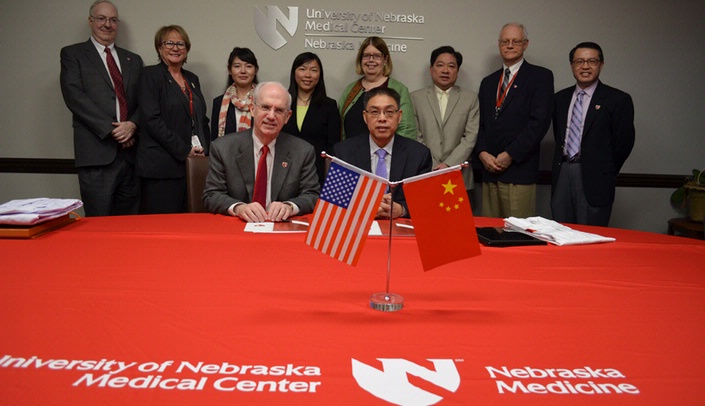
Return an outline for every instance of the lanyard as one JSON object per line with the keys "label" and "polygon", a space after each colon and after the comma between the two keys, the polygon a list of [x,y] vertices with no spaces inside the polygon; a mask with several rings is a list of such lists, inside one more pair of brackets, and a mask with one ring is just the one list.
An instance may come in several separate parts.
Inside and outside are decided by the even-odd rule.
{"label": "lanyard", "polygon": [[504,73],[501,74],[500,77],[497,90],[496,109],[497,113],[499,111],[508,92],[512,84],[518,73],[518,71],[511,79],[508,84],[507,87],[503,93],[501,91],[501,87],[504,77]]}
{"label": "lanyard", "polygon": [[184,94],[186,94],[189,98],[189,108],[190,114],[192,118],[192,120],[194,115],[193,106],[193,94],[189,86],[189,84],[185,77],[184,79],[185,85]]}
{"label": "lanyard", "polygon": [[196,132],[195,131],[195,122],[193,104],[193,94],[188,82],[184,76],[185,90],[184,88],[183,93],[187,95],[189,99],[189,112],[191,117],[192,127],[192,133]]}

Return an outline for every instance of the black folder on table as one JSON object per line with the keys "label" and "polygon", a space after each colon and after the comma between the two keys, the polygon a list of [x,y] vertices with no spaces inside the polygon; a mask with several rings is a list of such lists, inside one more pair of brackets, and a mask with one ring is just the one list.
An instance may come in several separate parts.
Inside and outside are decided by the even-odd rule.
{"label": "black folder on table", "polygon": [[506,231],[500,227],[476,227],[478,238],[481,243],[486,246],[499,247],[521,246],[532,245],[546,245],[546,242],[529,235],[517,232]]}

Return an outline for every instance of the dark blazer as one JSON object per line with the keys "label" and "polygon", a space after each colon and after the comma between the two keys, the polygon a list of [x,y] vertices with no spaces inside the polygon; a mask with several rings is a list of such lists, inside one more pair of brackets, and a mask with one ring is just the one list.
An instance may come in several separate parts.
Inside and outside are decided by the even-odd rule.
{"label": "dark blazer", "polygon": [[479,88],[480,126],[475,151],[475,156],[484,151],[496,156],[505,150],[512,158],[512,163],[507,170],[498,175],[490,173],[482,166],[482,182],[500,182],[518,184],[533,184],[537,182],[539,169],[539,150],[540,144],[550,125],[553,105],[553,75],[550,70],[530,64],[525,60],[517,73],[498,115],[495,114],[498,84],[503,73],[502,68],[483,79]]}
{"label": "dark blazer", "polygon": [[[581,167],[585,196],[589,204],[593,206],[609,205],[614,201],[616,177],[624,163],[630,154],[635,142],[634,113],[634,106],[629,94],[599,82],[598,83],[587,110],[581,143]],[[553,176],[552,191],[555,191],[561,164],[567,127],[568,111],[575,85],[555,93],[555,110],[553,116],[553,127],[555,142],[552,170]]]}
{"label": "dark blazer", "polygon": [[[228,215],[227,210],[231,205],[240,202],[251,203],[255,179],[254,146],[252,136],[252,129],[243,132],[228,134],[213,141],[209,159],[209,170],[206,180],[203,197],[203,206],[210,212]],[[300,210],[299,214],[307,214],[312,212],[319,195],[319,186],[314,164],[315,156],[313,146],[282,131],[276,141],[271,183],[271,201],[289,201],[297,205]]]}
{"label": "dark blazer", "polygon": [[303,122],[301,130],[299,130],[296,119],[297,109],[295,99],[292,103],[292,115],[281,131],[283,131],[303,139],[313,146],[316,154],[316,168],[319,179],[319,183],[322,185],[326,175],[325,168],[325,159],[320,156],[321,152],[324,151],[331,153],[335,144],[340,141],[340,132],[341,118],[335,100],[326,97],[320,105],[310,105]]}
{"label": "dark blazer", "polygon": [[[116,97],[110,76],[95,46],[90,39],[88,41],[65,47],[60,52],[61,65],[60,82],[64,100],[73,115],[75,166],[79,167],[107,165],[114,161],[119,145],[111,133],[114,128],[111,122],[116,122]],[[140,56],[121,48],[115,47],[121,68],[129,112],[128,120],[140,126],[140,114],[137,108],[137,89],[143,64]],[[134,164],[136,147],[124,150],[127,161]]]}
{"label": "dark blazer", "polygon": [[[137,174],[143,177],[165,179],[185,178],[185,160],[191,149],[192,123],[189,105],[189,97],[183,93],[177,82],[172,77],[164,63],[143,68],[139,93],[139,107],[142,113],[143,128],[137,154]],[[195,74],[182,69],[182,73],[193,93],[194,105],[195,127],[202,145],[207,154],[210,140],[205,100],[201,91],[199,80]]]}
{"label": "dark blazer", "polygon": [[[395,134],[389,176],[389,181],[398,181],[410,177],[432,171],[432,159],[430,151],[426,146],[414,140]],[[335,145],[333,151],[334,156],[365,171],[371,172],[370,135],[349,138]],[[402,187],[394,191],[394,201],[404,206],[405,212],[409,214],[408,208]]]}
{"label": "dark blazer", "polygon": [[[211,120],[211,140],[218,138],[218,125],[221,106],[224,96],[222,95],[213,100]],[[238,126],[236,114],[236,109],[231,103],[228,108],[226,117],[225,134],[233,133],[237,132]]]}

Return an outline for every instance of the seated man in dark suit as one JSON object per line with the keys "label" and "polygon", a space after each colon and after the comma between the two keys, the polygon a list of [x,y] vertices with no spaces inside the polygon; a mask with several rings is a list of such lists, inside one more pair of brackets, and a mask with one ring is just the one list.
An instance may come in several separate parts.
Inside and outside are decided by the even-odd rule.
{"label": "seated man in dark suit", "polygon": [[262,82],[255,88],[254,102],[250,107],[253,118],[253,127],[245,131],[224,135],[211,143],[208,173],[203,196],[204,207],[211,212],[235,216],[249,222],[282,221],[293,215],[312,213],[320,190],[315,165],[315,152],[311,145],[301,139],[282,132],[282,128],[291,115],[291,97],[286,88],[278,82]]}
{"label": "seated man in dark suit", "polygon": [[[369,137],[353,137],[334,145],[334,156],[362,169],[374,173],[391,181],[397,181],[431,171],[432,167],[432,160],[430,150],[422,144],[414,140],[396,135],[396,131],[401,119],[402,112],[399,108],[400,104],[400,96],[394,89],[379,87],[365,93],[363,117],[368,127]],[[410,217],[403,190],[394,191],[394,197],[393,202],[391,192],[385,195],[378,209],[377,218],[389,218],[391,205],[392,218],[403,217]]]}

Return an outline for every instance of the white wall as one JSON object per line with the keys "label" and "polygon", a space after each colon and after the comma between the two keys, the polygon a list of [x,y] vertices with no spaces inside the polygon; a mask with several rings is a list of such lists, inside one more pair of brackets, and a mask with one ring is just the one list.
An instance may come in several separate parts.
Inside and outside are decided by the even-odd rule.
{"label": "white wall", "polygon": [[[488,1],[426,0],[393,1],[385,0],[350,2],[339,0],[280,1],[212,0],[193,2],[117,0],[121,21],[117,44],[140,54],[148,65],[157,62],[152,35],[162,24],[181,24],[191,36],[192,48],[186,68],[199,75],[207,99],[212,99],[225,89],[227,55],[234,46],[250,46],[260,62],[259,80],[279,80],[287,85],[291,61],[298,53],[308,50],[318,53],[323,61],[329,95],[337,100],[345,85],[356,78],[353,63],[355,51],[304,49],[305,38],[313,38],[305,28],[307,10],[370,13],[414,14],[425,17],[423,24],[375,23],[386,26],[383,36],[388,42],[407,45],[408,51],[393,53],[394,75],[412,90],[427,85],[430,51],[448,43],[464,54],[459,84],[477,91],[481,78],[500,67],[496,41],[499,29],[504,22],[519,21],[528,26],[530,44],[525,56],[531,62],[554,70],[556,90],[573,85],[567,53],[579,41],[596,41],[604,48],[606,62],[600,79],[631,94],[635,102],[637,143],[622,172],[654,174],[688,174],[693,167],[705,167],[705,81],[701,78],[705,68],[705,2],[695,0],[672,2],[627,0],[617,1],[567,2],[559,0],[492,2]],[[87,16],[90,0],[65,0],[60,2],[38,1],[4,1],[0,3],[0,118],[0,157],[39,158],[73,158],[70,114],[62,100],[59,84],[59,51],[62,46],[88,40]],[[678,215],[668,205],[669,190],[618,189],[611,226],[663,232],[668,218]],[[55,197],[78,196],[76,176],[0,174],[0,201],[38,194]],[[287,6],[299,7],[298,29],[292,38],[279,26],[288,43],[277,51],[264,44],[254,29],[254,10],[272,4],[287,12]],[[553,142],[550,135],[544,139],[542,169],[548,169]],[[549,216],[547,188],[541,188],[538,204],[542,215]],[[358,44],[366,33],[356,38],[336,38]]]}

